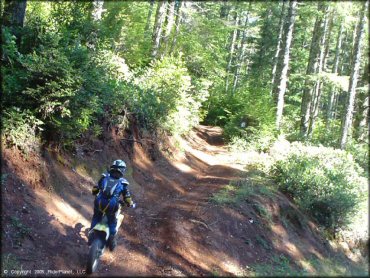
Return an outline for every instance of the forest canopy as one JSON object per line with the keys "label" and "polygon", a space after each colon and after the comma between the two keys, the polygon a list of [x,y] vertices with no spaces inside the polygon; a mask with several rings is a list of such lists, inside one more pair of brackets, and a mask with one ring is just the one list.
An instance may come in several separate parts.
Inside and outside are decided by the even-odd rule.
{"label": "forest canopy", "polygon": [[307,2],[285,1],[266,2],[242,1],[231,2],[155,1],[6,1],[2,0],[2,47],[3,125],[8,143],[20,146],[25,143],[24,139],[32,134],[45,141],[59,141],[63,145],[67,145],[90,130],[99,137],[104,120],[117,121],[125,115],[134,115],[141,127],[147,129],[161,129],[173,133],[184,133],[200,121],[207,124],[224,126],[227,138],[238,136],[246,138],[267,131],[274,135],[285,134],[293,140],[302,140],[342,148],[355,148],[368,142],[368,39],[367,2]]}

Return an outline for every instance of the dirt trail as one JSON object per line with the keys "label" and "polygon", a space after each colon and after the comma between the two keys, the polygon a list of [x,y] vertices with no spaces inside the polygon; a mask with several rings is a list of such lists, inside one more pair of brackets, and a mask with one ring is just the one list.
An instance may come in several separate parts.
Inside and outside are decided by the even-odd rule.
{"label": "dirt trail", "polygon": [[[181,140],[182,151],[178,151],[179,146],[171,148],[173,157],[170,159],[150,143],[140,144],[141,139],[134,130],[131,134],[135,140],[122,140],[122,136],[113,135],[104,141],[97,141],[78,152],[73,157],[61,156],[46,149],[40,156],[32,155],[25,157],[9,149],[3,149],[3,171],[6,175],[6,183],[2,188],[3,198],[3,254],[13,254],[23,269],[51,270],[73,270],[76,276],[84,271],[88,251],[86,234],[91,221],[93,198],[90,191],[100,174],[113,159],[122,158],[129,164],[127,176],[138,208],[125,210],[125,218],[118,237],[118,245],[114,253],[106,252],[102,258],[102,262],[95,276],[166,275],[170,276],[241,275],[250,265],[270,261],[273,255],[283,254],[294,261],[315,257],[320,259],[330,254],[324,240],[317,234],[315,226],[300,227],[296,225],[298,212],[285,196],[279,193],[271,199],[258,196],[258,200],[271,214],[272,218],[267,222],[256,211],[252,204],[245,201],[234,207],[218,206],[209,201],[212,194],[233,180],[250,174],[244,170],[244,165],[238,164],[223,144],[221,128],[200,126]],[[280,210],[296,212],[288,226],[281,222]]]}
{"label": "dirt trail", "polygon": [[[123,148],[118,139],[103,146],[103,151],[83,158],[88,161],[88,167],[95,167],[94,161],[101,160],[100,164],[108,165],[114,154],[127,160],[132,170],[129,180],[138,208],[134,210],[127,209],[124,221],[119,233],[118,246],[114,253],[105,253],[97,275],[195,275],[210,274],[228,264],[233,259],[225,248],[223,240],[214,236],[214,227],[223,220],[218,217],[209,201],[209,197],[221,186],[228,184],[229,180],[238,177],[243,172],[229,163],[230,156],[223,145],[222,130],[214,127],[200,126],[182,141],[183,152],[173,153],[174,157],[169,159],[159,153],[151,155],[137,143],[133,143],[129,152]],[[4,253],[14,253],[24,268],[35,269],[67,269],[84,270],[87,252],[86,235],[92,214],[93,198],[90,193],[91,186],[96,182],[76,169],[65,159],[46,150],[40,156],[33,154],[25,158],[18,153],[4,148],[3,158],[5,167],[3,171],[7,176],[6,185],[3,189],[4,197],[3,208],[6,225],[3,241]],[[23,227],[30,227],[31,232],[20,235],[18,244],[13,242],[11,234],[17,233]],[[42,256],[47,259],[41,261]]]}
{"label": "dirt trail", "polygon": [[[147,181],[138,175],[134,176],[137,183],[145,184],[146,192],[137,199],[139,207],[134,212],[121,233],[120,242],[116,252],[105,260],[105,271],[113,275],[143,275],[147,274],[164,275],[199,275],[210,274],[232,259],[222,253],[226,251],[220,246],[219,250],[214,249],[221,244],[214,241],[213,226],[222,219],[214,219],[214,209],[209,202],[209,197],[221,186],[228,184],[229,180],[240,177],[241,171],[229,163],[230,155],[222,144],[222,130],[214,127],[201,126],[183,141],[184,154],[173,161],[169,161],[163,157],[155,162],[150,169],[143,169],[147,175],[155,176],[153,181]],[[137,161],[138,167],[142,166],[142,161]],[[121,260],[112,260],[113,256]]]}

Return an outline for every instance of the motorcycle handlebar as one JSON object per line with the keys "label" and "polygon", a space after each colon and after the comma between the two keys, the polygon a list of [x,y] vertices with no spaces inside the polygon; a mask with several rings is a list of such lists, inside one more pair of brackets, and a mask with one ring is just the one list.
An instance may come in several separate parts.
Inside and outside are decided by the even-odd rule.
{"label": "motorcycle handlebar", "polygon": [[[125,206],[125,202],[121,200],[119,202],[121,206]],[[134,203],[130,206],[128,207],[135,208],[136,208],[136,203]]]}

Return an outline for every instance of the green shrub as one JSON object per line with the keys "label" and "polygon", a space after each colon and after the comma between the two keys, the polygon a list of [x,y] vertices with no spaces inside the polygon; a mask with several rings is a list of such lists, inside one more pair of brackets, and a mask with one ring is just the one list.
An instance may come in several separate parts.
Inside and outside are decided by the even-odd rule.
{"label": "green shrub", "polygon": [[42,128],[43,122],[39,120],[28,110],[21,110],[15,107],[11,107],[3,112],[3,131],[2,135],[5,139],[5,143],[10,146],[15,146],[24,152],[28,152],[32,150],[36,150],[39,146],[40,141],[38,135]]}
{"label": "green shrub", "polygon": [[206,88],[208,86],[207,82],[198,82],[195,87],[200,91],[195,92],[194,86],[185,66],[181,60],[173,57],[169,57],[154,62],[135,82],[140,89],[135,89],[132,98],[131,105],[141,121],[145,124],[148,129],[159,127],[174,134],[181,134],[189,130],[199,122],[200,108],[202,103],[207,97],[208,92]]}
{"label": "green shrub", "polygon": [[322,225],[327,228],[334,229],[340,227],[345,227],[350,223],[350,219],[358,209],[358,205],[363,198],[367,187],[367,182],[366,178],[362,177],[363,171],[354,160],[352,156],[344,151],[331,148],[323,147],[304,146],[300,143],[293,143],[286,159],[278,160],[274,168],[275,177],[279,185],[280,190],[292,196],[301,208],[307,211]]}
{"label": "green shrub", "polygon": [[244,128],[246,129],[238,128],[239,137],[236,135],[230,136],[230,134],[234,134],[237,133],[229,129],[235,129],[235,124],[232,128],[229,124],[225,126],[225,133],[229,134],[229,148],[234,151],[248,151],[267,152],[272,145],[276,140],[275,132],[273,128],[268,126],[262,126],[258,128],[252,127]]}
{"label": "green shrub", "polygon": [[358,143],[353,140],[350,140],[347,145],[346,148],[347,151],[352,154],[355,160],[364,170],[367,176],[369,176],[369,147],[368,143]]}
{"label": "green shrub", "polygon": [[264,184],[265,180],[257,182],[251,178],[247,178],[249,179],[244,179],[232,181],[230,183],[211,196],[211,201],[221,205],[226,204],[238,204],[242,202],[246,201],[251,204],[260,215],[265,217],[270,218],[269,213],[261,204],[254,200],[254,196],[264,196],[269,198],[274,196],[275,189]]}

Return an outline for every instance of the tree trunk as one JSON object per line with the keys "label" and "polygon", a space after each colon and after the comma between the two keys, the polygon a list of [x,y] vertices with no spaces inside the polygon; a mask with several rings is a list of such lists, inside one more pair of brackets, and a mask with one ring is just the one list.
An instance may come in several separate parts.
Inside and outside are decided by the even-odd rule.
{"label": "tree trunk", "polygon": [[151,54],[154,60],[157,56],[160,45],[162,31],[165,12],[167,4],[167,2],[163,1],[158,2],[158,3],[155,20],[153,32],[153,39],[152,52]]}
{"label": "tree trunk", "polygon": [[154,7],[154,0],[151,0],[150,3],[147,19],[144,33],[146,35],[149,31],[150,28],[152,15]]}
{"label": "tree trunk", "polygon": [[[308,133],[307,135],[309,139],[311,139],[314,128],[315,122],[318,115],[321,96],[322,85],[321,78],[320,76],[314,87],[314,91],[311,109],[310,114],[310,119]],[[328,26],[331,15],[327,14],[325,17],[323,28],[323,34],[320,43],[320,52],[317,70],[317,74],[319,75],[322,73],[325,61],[326,49],[325,45],[326,46],[328,39],[327,34],[328,36]]]}
{"label": "tree trunk", "polygon": [[368,5],[368,1],[364,2],[359,21],[357,30],[357,34],[354,46],[353,59],[351,72],[349,84],[348,95],[346,105],[345,113],[343,121],[340,142],[340,148],[343,149],[346,147],[347,139],[351,131],[352,120],[356,93],[356,89],[360,64],[361,52],[361,41],[364,34],[364,27],[366,11]]}
{"label": "tree trunk", "polygon": [[261,34],[261,41],[258,46],[258,57],[254,63],[258,65],[257,69],[258,67],[259,69],[261,65],[266,66],[264,65],[263,64],[263,60],[266,54],[266,50],[270,47],[266,44],[266,39],[270,40],[269,31],[271,28],[271,19],[273,15],[273,8],[274,7],[270,6],[264,15],[263,20],[263,25],[260,32]]}
{"label": "tree trunk", "polygon": [[229,75],[231,68],[234,56],[234,52],[236,43],[237,32],[239,19],[239,15],[238,11],[235,11],[234,18],[234,29],[232,33],[231,40],[229,48],[229,57],[226,72],[227,75],[226,80],[226,86],[225,90],[228,91],[229,83]]}
{"label": "tree trunk", "polygon": [[222,5],[220,9],[220,18],[223,19],[227,19],[228,16],[230,11],[230,4],[229,6],[228,1],[223,1]]}
{"label": "tree trunk", "polygon": [[290,52],[290,48],[293,36],[293,30],[296,14],[297,1],[294,0],[289,2],[289,7],[288,11],[287,20],[285,27],[283,42],[283,46],[282,50],[284,54],[283,55],[283,62],[281,72],[279,73],[280,79],[279,77],[280,83],[278,89],[278,99],[276,119],[276,128],[279,130],[283,113],[284,103],[284,97],[286,90],[288,80],[287,75],[289,66]]}
{"label": "tree trunk", "polygon": [[165,32],[163,37],[162,46],[163,48],[161,57],[163,57],[166,53],[168,50],[168,41],[172,30],[174,25],[175,13],[175,2],[176,1],[172,0],[169,3],[169,5],[167,13],[167,23]]}
{"label": "tree trunk", "polygon": [[4,4],[3,21],[3,25],[9,27],[23,27],[24,24],[25,14],[27,2],[26,0],[21,0],[17,1],[17,0],[10,1],[6,0]]}
{"label": "tree trunk", "polygon": [[364,100],[361,108],[362,112],[361,115],[361,119],[359,123],[358,130],[358,140],[360,141],[364,141],[368,138],[369,134],[369,111],[370,113],[369,106],[369,96],[367,96]]}
{"label": "tree trunk", "polygon": [[102,17],[103,9],[104,0],[95,0],[93,3],[93,17],[94,21],[100,21]]}
{"label": "tree trunk", "polygon": [[251,8],[251,2],[249,2],[249,5],[248,10],[245,17],[244,28],[242,34],[242,38],[240,44],[238,55],[236,60],[237,62],[234,72],[234,80],[233,85],[232,94],[234,94],[236,89],[240,73],[240,70],[242,66],[243,62],[245,58],[245,51],[247,47],[247,39],[248,29],[247,31],[249,20],[249,15]]}
{"label": "tree trunk", "polygon": [[2,24],[7,27],[9,27],[11,33],[16,36],[16,42],[19,47],[21,40],[21,33],[19,29],[19,28],[24,26],[24,22],[27,3],[27,1],[25,0],[12,0],[14,1],[5,0],[4,7]]}
{"label": "tree trunk", "polygon": [[[313,34],[311,42],[308,65],[307,64],[306,76],[311,76],[317,72],[318,62],[318,56],[320,52],[320,42],[322,35],[322,28],[323,18],[322,14],[324,13],[325,5],[323,2],[318,2],[318,9],[321,13],[317,16],[314,27]],[[309,126],[310,114],[312,102],[312,88],[313,84],[310,80],[306,79],[305,86],[302,98],[301,109],[301,117],[300,132],[302,137],[307,137],[308,130]]]}
{"label": "tree trunk", "polygon": [[283,34],[285,18],[285,1],[283,1],[280,19],[279,20],[279,28],[278,41],[276,50],[273,61],[274,61],[272,72],[272,78],[271,85],[270,96],[272,96],[272,94],[275,89],[276,81],[275,82],[276,76],[276,72],[279,60],[281,49],[282,38]]}
{"label": "tree trunk", "polygon": [[[338,72],[339,61],[340,51],[342,43],[342,37],[344,27],[343,22],[341,22],[340,29],[338,33],[337,41],[336,46],[335,55],[333,63],[332,73],[337,74]],[[333,108],[334,102],[336,95],[336,89],[333,88],[331,91],[328,105],[327,112],[326,129],[328,130],[330,127],[330,122],[333,117]]]}
{"label": "tree trunk", "polygon": [[176,26],[174,35],[173,36],[170,50],[169,54],[173,53],[176,44],[177,38],[177,37],[179,33],[181,22],[182,17],[181,17],[183,2],[180,0],[179,0],[177,6],[176,4],[175,15],[176,13],[175,26]]}
{"label": "tree trunk", "polygon": [[329,16],[328,30],[326,40],[324,55],[323,60],[323,64],[322,68],[325,72],[327,68],[327,59],[329,51],[330,45],[330,43],[332,31],[334,19],[334,10],[331,10],[331,14]]}

